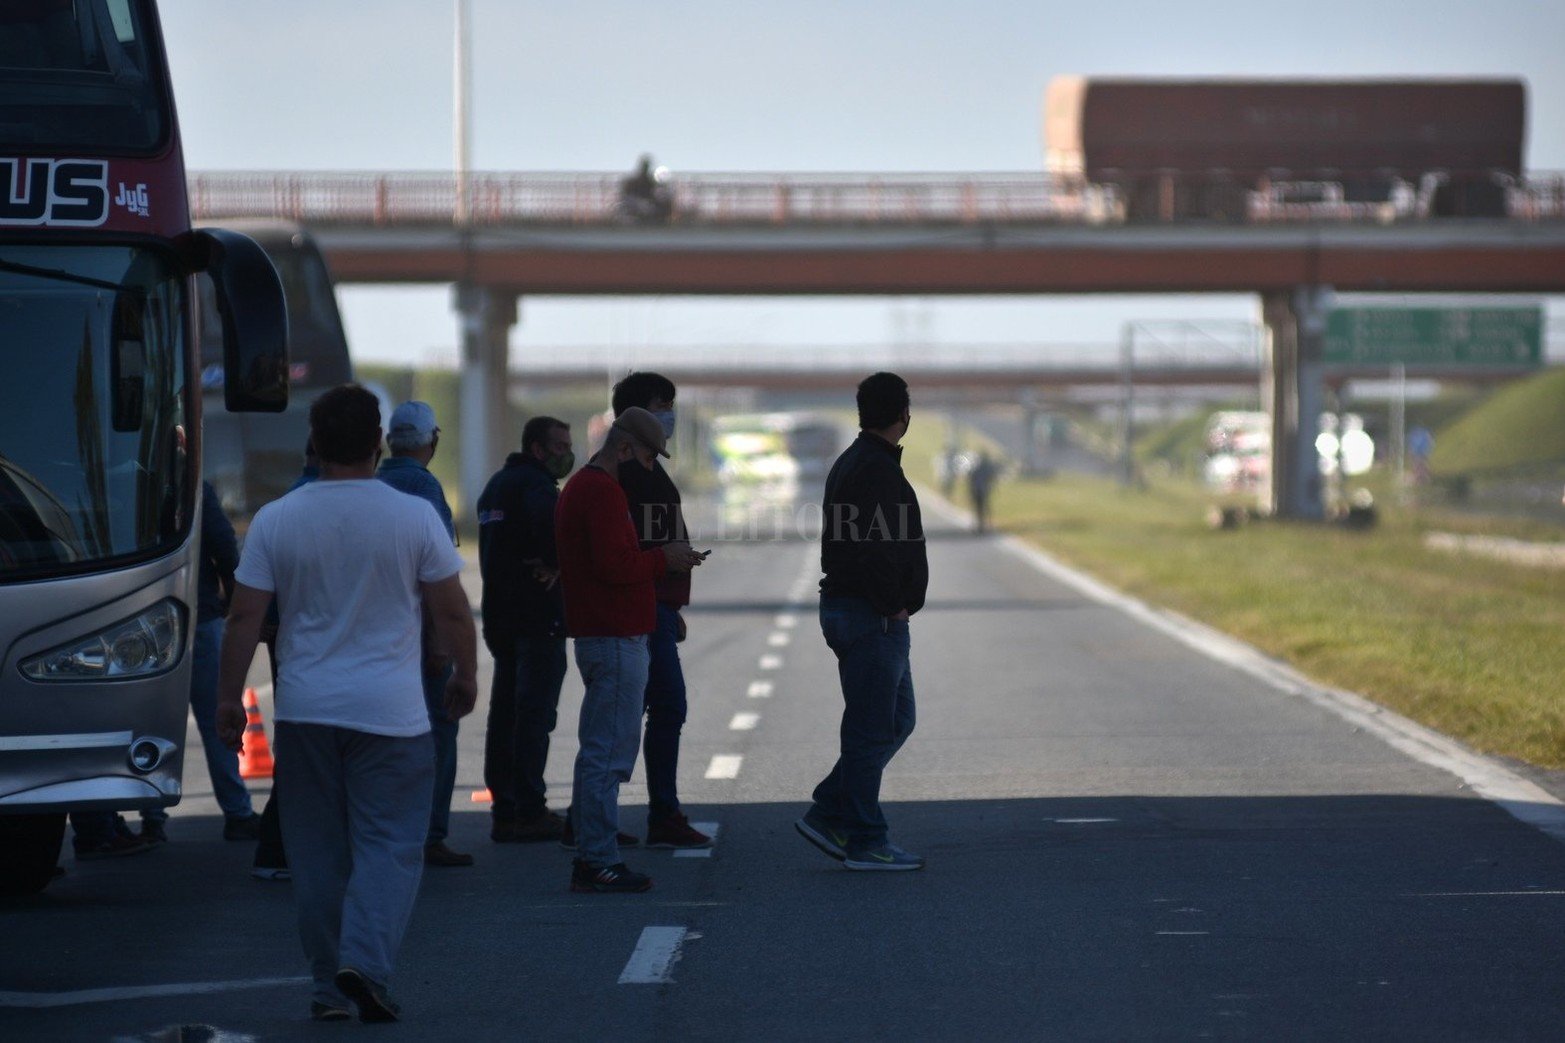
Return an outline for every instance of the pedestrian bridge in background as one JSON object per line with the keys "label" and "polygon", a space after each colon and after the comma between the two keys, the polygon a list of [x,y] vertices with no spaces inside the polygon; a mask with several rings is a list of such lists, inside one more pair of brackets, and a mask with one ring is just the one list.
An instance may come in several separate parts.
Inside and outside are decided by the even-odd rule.
{"label": "pedestrian bridge in background", "polygon": [[619,214],[619,174],[487,173],[460,179],[450,174],[236,172],[192,174],[189,193],[197,219],[280,218],[303,222],[320,239],[339,282],[465,283],[525,294],[915,294],[1260,292],[1323,284],[1344,291],[1431,292],[1565,292],[1565,175],[1539,175],[1511,187],[1506,219],[1435,218],[1378,204],[1284,204],[1253,210],[1244,224],[1183,221],[1126,224],[1114,216],[1114,207],[1078,186],[1041,174],[688,174],[674,179],[672,218],[648,225]]}

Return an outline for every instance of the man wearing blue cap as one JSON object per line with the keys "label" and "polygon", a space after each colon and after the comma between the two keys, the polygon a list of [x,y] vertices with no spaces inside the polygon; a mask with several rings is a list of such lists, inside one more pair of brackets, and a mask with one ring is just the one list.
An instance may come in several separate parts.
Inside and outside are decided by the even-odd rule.
{"label": "man wearing blue cap", "polygon": [[[452,671],[451,656],[432,641],[433,631],[426,613],[424,630],[423,685],[435,749],[435,792],[424,853],[425,865],[440,867],[473,866],[473,855],[452,850],[445,842],[449,832],[451,802],[456,780],[458,724],[447,715],[444,706],[444,689]],[[438,448],[440,430],[432,406],[417,400],[401,403],[392,413],[386,442],[391,454],[380,463],[376,477],[398,490],[428,501],[434,508],[455,543],[453,516],[440,482],[427,468]]]}

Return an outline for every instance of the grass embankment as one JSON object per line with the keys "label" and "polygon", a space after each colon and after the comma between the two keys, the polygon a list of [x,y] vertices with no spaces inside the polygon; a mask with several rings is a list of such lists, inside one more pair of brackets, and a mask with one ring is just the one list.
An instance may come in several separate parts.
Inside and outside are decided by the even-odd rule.
{"label": "grass embankment", "polygon": [[[1236,531],[1211,531],[1203,521],[1209,496],[1191,482],[1154,478],[1144,491],[1125,490],[1107,480],[1064,474],[1052,480],[1010,479],[1000,484],[994,500],[996,524],[1138,598],[1174,609],[1254,645],[1324,683],[1355,691],[1484,751],[1511,756],[1551,769],[1565,764],[1565,573],[1427,551],[1421,542],[1430,520],[1393,508],[1381,510],[1381,524],[1369,533],[1277,521],[1250,524]],[[914,480],[930,482],[933,455],[947,438],[944,423],[927,422],[911,431],[905,467]]]}
{"label": "grass embankment", "polygon": [[1440,476],[1466,475],[1478,477],[1562,467],[1565,457],[1565,368],[1557,368],[1532,378],[1504,386],[1447,427],[1440,429],[1430,461],[1431,471]]}

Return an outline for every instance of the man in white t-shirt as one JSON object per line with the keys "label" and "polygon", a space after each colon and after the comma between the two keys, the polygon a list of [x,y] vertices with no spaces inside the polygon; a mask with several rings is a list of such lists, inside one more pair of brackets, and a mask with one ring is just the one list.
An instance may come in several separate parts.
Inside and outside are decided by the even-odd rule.
{"label": "man in white t-shirt", "polygon": [[311,438],[321,461],[321,479],[261,508],[247,534],[226,626],[219,689],[219,732],[236,749],[244,733],[243,685],[272,599],[278,606],[276,708],[277,786],[284,793],[280,822],[292,872],[301,940],[315,980],[310,1014],[317,1020],[348,1019],[351,998],[362,1021],[396,1021],[400,1011],[387,992],[391,970],[416,898],[434,782],[434,763],[420,669],[421,601],[427,603],[442,644],[453,653],[455,670],[446,690],[446,709],[453,720],[470,713],[476,700],[476,636],[470,604],[458,578],[463,563],[434,508],[375,479],[382,432],[376,396],[358,385],[343,385],[322,395],[310,409]]}

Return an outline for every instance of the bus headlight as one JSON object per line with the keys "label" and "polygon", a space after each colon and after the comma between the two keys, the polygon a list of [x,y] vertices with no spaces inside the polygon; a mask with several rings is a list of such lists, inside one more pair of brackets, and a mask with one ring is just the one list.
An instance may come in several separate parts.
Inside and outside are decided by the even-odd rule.
{"label": "bus headlight", "polygon": [[130,619],[122,621],[81,639],[24,660],[19,667],[26,676],[38,681],[71,681],[142,678],[166,672],[177,664],[182,650],[182,609],[170,598]]}

